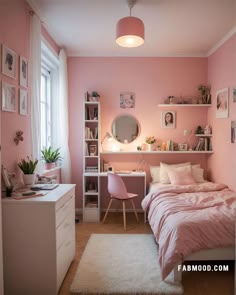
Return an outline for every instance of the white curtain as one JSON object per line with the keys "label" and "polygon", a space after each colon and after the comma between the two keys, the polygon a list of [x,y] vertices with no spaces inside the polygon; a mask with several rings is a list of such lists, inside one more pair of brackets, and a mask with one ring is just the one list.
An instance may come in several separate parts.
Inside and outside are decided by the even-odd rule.
{"label": "white curtain", "polygon": [[40,143],[41,139],[40,108],[40,100],[41,78],[41,24],[39,19],[35,14],[31,18],[30,44],[30,55],[31,65],[30,69],[32,82],[31,83],[32,87],[31,92],[31,127],[32,149],[32,154],[33,158],[41,159]]}
{"label": "white curtain", "polygon": [[57,113],[55,113],[55,117],[57,121],[57,136],[55,136],[55,141],[54,145],[60,148],[60,152],[63,159],[63,164],[61,168],[61,177],[62,183],[71,183],[71,163],[69,147],[69,137],[68,114],[68,89],[67,66],[67,57],[64,49],[61,49],[59,56],[59,89],[57,105]]}

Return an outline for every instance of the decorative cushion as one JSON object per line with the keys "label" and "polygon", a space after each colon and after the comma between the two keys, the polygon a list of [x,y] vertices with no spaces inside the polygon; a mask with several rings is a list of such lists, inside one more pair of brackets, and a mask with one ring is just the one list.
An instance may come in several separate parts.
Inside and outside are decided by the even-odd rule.
{"label": "decorative cushion", "polygon": [[190,162],[175,164],[169,164],[171,165],[164,163],[160,162],[160,182],[164,184],[169,184],[170,182],[169,176],[168,175],[168,171],[172,169],[172,168],[176,168],[180,167],[189,166],[191,169],[191,164]]}
{"label": "decorative cushion", "polygon": [[200,168],[201,167],[196,167],[192,166],[192,173],[193,177],[197,183],[200,183],[205,182],[204,175],[204,169]]}
{"label": "decorative cushion", "polygon": [[178,185],[187,185],[194,184],[196,183],[192,175],[191,168],[191,166],[184,166],[186,167],[172,168],[172,169],[168,171],[168,175],[171,182],[171,184]]}
{"label": "decorative cushion", "polygon": [[158,182],[160,182],[160,166],[150,166],[150,172],[152,180],[153,183]]}

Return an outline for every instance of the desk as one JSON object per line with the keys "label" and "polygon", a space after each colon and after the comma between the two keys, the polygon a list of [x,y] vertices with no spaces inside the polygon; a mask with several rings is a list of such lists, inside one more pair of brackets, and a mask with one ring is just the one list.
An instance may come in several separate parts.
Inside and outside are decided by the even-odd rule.
{"label": "desk", "polygon": [[[104,207],[104,212],[107,205],[110,198],[106,190],[107,186],[107,172],[91,173],[87,172],[83,174],[84,183],[83,181],[83,222],[100,222],[100,218],[102,207]],[[137,202],[141,203],[141,201],[146,195],[146,172],[136,172],[125,173],[116,173],[125,179],[123,181],[129,180],[134,183],[135,178],[142,178],[143,191],[143,195],[138,194],[139,196],[136,201],[137,206]],[[136,181],[135,188],[129,188],[127,185],[127,190],[130,192],[137,193],[138,185]],[[96,185],[90,191],[87,184],[92,182]],[[144,221],[146,220],[146,216],[144,216]],[[138,184],[141,185],[140,181]],[[129,211],[134,211],[130,209]]]}

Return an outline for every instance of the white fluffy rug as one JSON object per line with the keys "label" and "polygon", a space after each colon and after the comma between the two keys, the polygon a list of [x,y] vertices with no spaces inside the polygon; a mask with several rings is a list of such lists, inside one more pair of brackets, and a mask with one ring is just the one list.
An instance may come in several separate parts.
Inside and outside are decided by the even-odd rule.
{"label": "white fluffy rug", "polygon": [[151,234],[92,234],[87,244],[81,259],[75,276],[72,283],[70,291],[77,294],[148,294],[166,295],[183,294],[183,290],[182,285],[173,283],[170,277],[165,282],[161,280],[161,275],[158,260],[158,254],[157,247]]}

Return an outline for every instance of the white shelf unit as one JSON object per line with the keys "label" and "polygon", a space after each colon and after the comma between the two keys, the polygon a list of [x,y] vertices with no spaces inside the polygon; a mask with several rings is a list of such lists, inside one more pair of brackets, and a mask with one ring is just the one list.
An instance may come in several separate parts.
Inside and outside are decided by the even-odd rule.
{"label": "white shelf unit", "polygon": [[213,105],[210,104],[158,104],[158,107],[209,107]]}
{"label": "white shelf unit", "polygon": [[83,144],[84,142],[83,151],[83,222],[100,222],[100,198],[99,194],[100,190],[99,178],[100,166],[100,102],[92,102],[84,101],[84,125]]}
{"label": "white shelf unit", "polygon": [[212,144],[211,140],[212,134],[195,134],[195,136],[199,138],[199,141],[196,147],[196,149],[197,149],[199,145],[201,149],[200,151],[198,150],[196,150],[196,152],[200,152],[201,151],[206,153],[207,152],[212,152]]}

